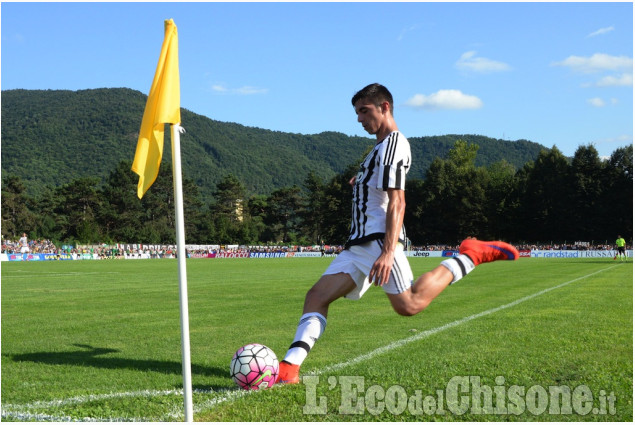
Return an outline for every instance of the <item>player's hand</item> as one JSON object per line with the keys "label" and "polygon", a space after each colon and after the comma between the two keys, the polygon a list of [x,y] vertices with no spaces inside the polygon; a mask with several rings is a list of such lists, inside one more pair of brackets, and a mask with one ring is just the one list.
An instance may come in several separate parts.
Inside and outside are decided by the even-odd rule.
{"label": "player's hand", "polygon": [[375,284],[375,286],[382,286],[388,282],[392,268],[394,260],[394,255],[390,253],[382,253],[374,263],[371,269],[368,277],[370,282]]}
{"label": "player's hand", "polygon": [[354,176],[349,180],[349,184],[352,186],[354,186],[356,181],[356,176]]}

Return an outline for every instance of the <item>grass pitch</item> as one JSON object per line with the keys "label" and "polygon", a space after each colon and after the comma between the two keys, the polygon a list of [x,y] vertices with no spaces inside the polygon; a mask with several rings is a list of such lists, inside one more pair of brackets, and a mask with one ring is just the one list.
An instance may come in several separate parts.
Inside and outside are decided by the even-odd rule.
{"label": "grass pitch", "polygon": [[[382,290],[374,287],[360,301],[338,300],[331,307],[327,329],[303,365],[304,383],[256,392],[240,391],[229,378],[229,363],[236,348],[254,341],[270,346],[281,360],[293,337],[306,292],[327,267],[330,259],[189,259],[187,263],[195,421],[633,421],[633,264],[601,259],[526,259],[482,265],[463,280],[445,290],[423,313],[413,317],[396,316]],[[74,262],[2,263],[2,420],[182,421],[183,417],[178,280],[176,260],[102,261]],[[438,265],[439,259],[409,259],[416,276]]]}

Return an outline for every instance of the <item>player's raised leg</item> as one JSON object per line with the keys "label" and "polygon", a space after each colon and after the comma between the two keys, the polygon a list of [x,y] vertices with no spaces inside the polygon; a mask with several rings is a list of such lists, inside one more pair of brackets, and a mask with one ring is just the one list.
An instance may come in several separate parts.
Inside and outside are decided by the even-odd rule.
{"label": "player's raised leg", "polygon": [[394,310],[400,315],[409,316],[416,314],[422,311],[449,285],[461,279],[474,270],[476,266],[483,263],[501,260],[515,260],[519,258],[519,251],[510,244],[500,241],[482,241],[470,238],[461,243],[458,256],[445,260],[433,270],[420,276],[407,291],[397,294],[387,294]]}
{"label": "player's raised leg", "polygon": [[446,267],[439,265],[433,270],[423,274],[414,282],[412,286],[405,291],[397,294],[386,294],[388,297],[395,312],[403,316],[412,316],[424,310],[453,280],[453,275]]}

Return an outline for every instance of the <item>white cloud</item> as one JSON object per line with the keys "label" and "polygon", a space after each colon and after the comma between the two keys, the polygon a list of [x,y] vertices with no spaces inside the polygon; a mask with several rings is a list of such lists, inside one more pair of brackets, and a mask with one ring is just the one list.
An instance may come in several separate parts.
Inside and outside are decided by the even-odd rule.
{"label": "white cloud", "polygon": [[568,67],[575,72],[589,74],[616,72],[622,74],[606,75],[602,76],[597,82],[593,83],[586,82],[582,84],[582,87],[599,86],[597,87],[633,86],[633,58],[625,56],[615,56],[599,53],[597,53],[589,57],[575,56],[570,56],[562,61],[552,63],[552,66],[561,66]]}
{"label": "white cloud", "polygon": [[482,57],[476,56],[477,52],[475,51],[469,51],[462,54],[460,58],[455,65],[457,68],[465,70],[484,73],[507,71],[511,69],[511,68],[508,64]]}
{"label": "white cloud", "polygon": [[633,64],[633,59],[625,56],[614,56],[606,54],[597,53],[589,57],[571,56],[562,61],[552,63],[553,66],[563,66],[568,67],[574,71],[585,73],[593,73],[605,71],[609,71],[632,70]]}
{"label": "white cloud", "polygon": [[586,102],[595,107],[604,107],[606,104],[604,100],[600,98],[597,97],[586,100],[588,101]]}
{"label": "white cloud", "polygon": [[632,134],[624,134],[614,137],[609,137],[601,139],[596,140],[595,142],[601,144],[632,144],[633,142],[633,138]]}
{"label": "white cloud", "polygon": [[444,109],[452,109],[456,110],[465,109],[478,109],[482,107],[483,103],[478,97],[464,94],[459,90],[449,89],[451,90],[440,90],[430,95],[416,94],[406,101],[405,105],[408,106],[419,109],[437,110]]}
{"label": "white cloud", "polygon": [[587,38],[594,37],[600,35],[605,34],[614,30],[615,29],[613,26],[609,26],[611,27],[602,28],[587,35]]}
{"label": "white cloud", "polygon": [[633,86],[633,74],[625,73],[619,76],[606,76],[602,78],[598,81],[596,85],[601,87],[620,86]]}
{"label": "white cloud", "polygon": [[244,86],[239,88],[235,88],[231,89],[221,84],[216,84],[211,86],[212,91],[221,94],[249,95],[253,95],[264,94],[268,93],[268,89],[264,88],[260,88],[251,86]]}
{"label": "white cloud", "polygon": [[401,41],[405,36],[408,32],[414,31],[419,26],[415,25],[414,25],[407,28],[404,28],[401,32],[397,38],[398,41]]}
{"label": "white cloud", "polygon": [[225,93],[229,90],[227,88],[221,85],[213,85],[212,88],[213,91],[221,93]]}
{"label": "white cloud", "polygon": [[265,88],[261,88],[250,86],[244,86],[233,90],[236,94],[247,95],[262,94],[266,94],[269,90]]}
{"label": "white cloud", "polygon": [[593,98],[587,99],[587,103],[595,107],[602,107],[606,106],[609,102],[612,105],[617,105],[620,101],[616,98],[610,98],[608,102],[608,103],[603,99],[598,97]]}
{"label": "white cloud", "polygon": [[624,134],[611,139],[609,139],[609,141],[616,142],[633,142],[633,136],[632,135]]}

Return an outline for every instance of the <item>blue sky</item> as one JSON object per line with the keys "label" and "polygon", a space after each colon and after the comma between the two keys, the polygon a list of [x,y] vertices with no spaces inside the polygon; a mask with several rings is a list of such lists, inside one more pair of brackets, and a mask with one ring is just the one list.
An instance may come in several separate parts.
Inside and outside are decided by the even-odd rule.
{"label": "blue sky", "polygon": [[566,155],[573,155],[579,145],[593,144],[601,155],[609,155],[616,149],[633,143],[633,3],[605,3],[5,3],[1,4],[1,89],[81,89],[124,86],[148,94],[163,39],[163,20],[173,18],[178,28],[182,107],[213,119],[279,131],[306,134],[335,131],[351,135],[367,135],[356,120],[349,98],[367,83],[379,82],[390,88],[395,100],[395,117],[401,131],[408,137],[454,134],[477,134],[510,140],[527,139],[549,147],[555,145]]}

